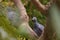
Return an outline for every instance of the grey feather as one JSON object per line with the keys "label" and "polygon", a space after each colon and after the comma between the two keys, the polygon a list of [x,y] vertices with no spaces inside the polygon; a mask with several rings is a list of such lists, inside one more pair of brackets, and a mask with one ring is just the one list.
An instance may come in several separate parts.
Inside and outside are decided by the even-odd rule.
{"label": "grey feather", "polygon": [[37,34],[39,37],[41,35],[43,30],[44,30],[44,26],[42,24],[38,23],[37,18],[35,17],[33,17],[32,20],[34,24],[34,28],[33,29]]}

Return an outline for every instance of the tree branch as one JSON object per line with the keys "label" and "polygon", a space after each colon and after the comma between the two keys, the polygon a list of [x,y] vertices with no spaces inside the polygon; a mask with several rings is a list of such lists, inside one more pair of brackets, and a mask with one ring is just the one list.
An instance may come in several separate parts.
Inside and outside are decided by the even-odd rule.
{"label": "tree branch", "polygon": [[38,10],[44,14],[47,14],[47,11],[51,5],[51,2],[47,3],[49,4],[44,5],[38,0],[31,0],[32,3],[36,6]]}
{"label": "tree branch", "polygon": [[37,8],[40,12],[45,13],[46,13],[46,7],[45,6],[41,4],[42,3],[38,1],[40,0],[31,0],[31,1]]}
{"label": "tree branch", "polygon": [[[21,25],[25,25],[24,28],[26,28],[26,31],[29,32],[30,36],[37,38],[38,37],[36,33],[31,29],[28,23],[29,21],[29,17],[26,12],[26,9],[25,9],[23,4],[22,4],[21,0],[13,0],[13,1],[18,8],[20,13],[20,19],[22,20],[23,24]],[[22,31],[23,31],[23,30],[22,29]]]}
{"label": "tree branch", "polygon": [[20,18],[24,21],[28,22],[29,20],[29,18],[26,12],[26,9],[25,9],[23,4],[22,4],[20,0],[13,0],[15,4],[18,8],[20,12]]}

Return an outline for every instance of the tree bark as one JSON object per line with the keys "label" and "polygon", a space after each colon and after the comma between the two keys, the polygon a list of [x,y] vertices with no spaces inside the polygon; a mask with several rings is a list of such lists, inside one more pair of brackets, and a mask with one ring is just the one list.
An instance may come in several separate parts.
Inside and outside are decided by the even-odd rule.
{"label": "tree bark", "polygon": [[[22,21],[21,24],[23,25],[24,24],[25,25],[24,28],[26,28],[27,32],[29,32],[29,33],[31,37],[35,37],[35,38],[38,38],[37,34],[30,27],[28,22],[29,22],[29,16],[27,15],[26,9],[24,8],[24,5],[22,4],[21,0],[13,0],[14,3],[15,3],[15,5],[18,7],[20,14],[20,19]],[[24,23],[22,24],[22,23]],[[27,35],[26,36],[27,36]]]}

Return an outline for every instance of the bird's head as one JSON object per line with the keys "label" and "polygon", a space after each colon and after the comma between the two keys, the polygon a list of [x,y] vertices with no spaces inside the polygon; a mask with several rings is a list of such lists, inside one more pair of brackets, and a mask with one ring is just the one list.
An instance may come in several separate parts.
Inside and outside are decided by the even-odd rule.
{"label": "bird's head", "polygon": [[37,22],[37,18],[35,17],[33,17],[32,20],[33,22]]}

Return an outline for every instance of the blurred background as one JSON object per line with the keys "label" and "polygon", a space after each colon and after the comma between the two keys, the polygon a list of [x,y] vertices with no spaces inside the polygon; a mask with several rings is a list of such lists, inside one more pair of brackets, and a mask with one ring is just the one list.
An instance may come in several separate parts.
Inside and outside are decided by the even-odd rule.
{"label": "blurred background", "polygon": [[[14,3],[12,1],[9,0],[0,0],[0,40],[27,40],[25,37],[23,37],[19,34],[19,32],[17,31],[17,28],[16,28],[17,26],[16,25],[18,25],[19,23],[17,24],[17,22],[19,22],[20,21],[20,19],[18,19],[19,18],[19,11],[18,8],[16,7],[16,5],[14,5]],[[37,10],[37,8],[35,7],[35,5],[33,5],[33,3],[31,2],[31,0],[21,0],[24,5],[24,7],[26,8],[27,13],[29,17],[29,24],[32,29],[34,28],[33,22],[32,22],[32,17],[37,17],[37,20],[39,23],[42,24],[43,26],[46,26],[46,16],[41,13],[40,11]],[[51,19],[51,21],[53,26],[53,30],[56,31],[57,34],[57,36],[56,36],[58,38],[58,40],[60,40],[60,36],[59,35],[60,35],[59,29],[60,30],[60,14],[59,14],[60,13],[58,7],[54,4],[49,11],[50,14],[49,15]],[[13,11],[14,13],[17,13],[17,15],[12,14],[14,15],[14,19],[13,20],[14,22],[12,22],[12,25],[10,20],[8,20],[8,16],[6,15],[8,12],[7,12],[7,8],[10,7],[10,9],[8,9],[9,12],[11,8],[11,11]],[[45,5],[49,2],[49,0],[40,0],[41,3]],[[54,33],[54,36],[55,36],[55,33]],[[54,39],[54,40],[57,40],[57,39]],[[17,21],[16,23],[15,20]],[[15,16],[17,16],[16,18]],[[14,24],[16,24],[15,26]],[[28,40],[30,40],[29,38]],[[52,30],[50,29],[50,30]],[[28,36],[26,35],[26,36]],[[17,18],[17,19],[16,19]]]}

